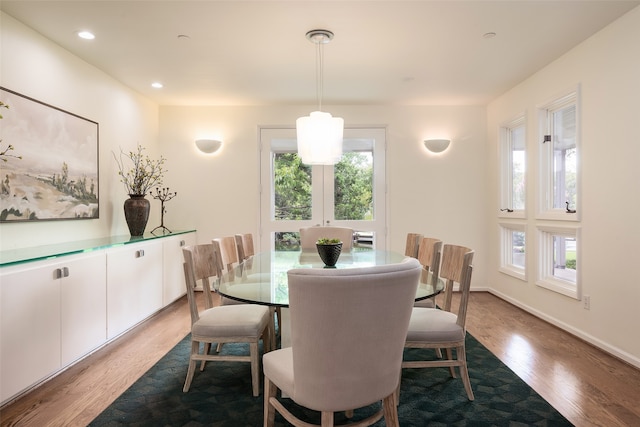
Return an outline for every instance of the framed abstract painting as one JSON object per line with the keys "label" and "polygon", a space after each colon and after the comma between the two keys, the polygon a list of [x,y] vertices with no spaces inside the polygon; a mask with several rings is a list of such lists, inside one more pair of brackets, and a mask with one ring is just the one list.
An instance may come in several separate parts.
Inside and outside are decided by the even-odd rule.
{"label": "framed abstract painting", "polygon": [[0,125],[0,222],[88,219],[99,218],[99,195],[98,188],[99,157],[98,143],[99,127],[98,123],[20,94],[8,89],[0,87],[1,116]]}

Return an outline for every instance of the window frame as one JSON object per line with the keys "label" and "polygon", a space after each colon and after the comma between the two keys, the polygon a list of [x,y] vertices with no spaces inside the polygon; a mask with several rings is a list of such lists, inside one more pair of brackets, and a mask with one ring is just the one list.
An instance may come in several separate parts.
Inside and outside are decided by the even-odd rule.
{"label": "window frame", "polygon": [[[527,137],[526,114],[523,113],[504,123],[500,127],[500,185],[500,196],[499,217],[504,218],[517,218],[524,219],[527,215],[527,172],[526,168],[527,160]],[[524,173],[524,209],[514,209],[512,204],[513,198],[513,130],[521,127],[523,128],[524,142],[524,157],[525,168]]]}
{"label": "window frame", "polygon": [[[536,219],[580,222],[581,200],[580,193],[581,185],[580,162],[581,118],[580,86],[578,85],[570,90],[537,107],[539,119],[539,132],[538,136],[539,158],[538,197]],[[569,208],[575,211],[570,213],[564,208],[553,208],[553,192],[555,167],[553,153],[553,141],[545,141],[545,135],[553,135],[552,129],[553,121],[550,117],[556,112],[573,105],[575,109],[575,139],[576,161],[576,205]]]}
{"label": "window frame", "polygon": [[[538,267],[536,285],[575,299],[580,301],[582,297],[582,290],[580,254],[581,230],[579,227],[563,227],[547,225],[537,225],[537,232],[538,259],[537,263]],[[575,283],[560,278],[550,272],[554,271],[554,236],[574,238],[576,243],[576,274]]]}
{"label": "window frame", "polygon": [[[525,282],[528,282],[528,262],[527,262],[529,247],[530,245],[527,236],[527,223],[510,223],[502,222],[499,223],[500,233],[500,262],[499,271],[505,274],[509,275]],[[524,253],[524,267],[521,267],[513,263],[513,232],[521,232],[525,234],[524,244],[525,248]]]}

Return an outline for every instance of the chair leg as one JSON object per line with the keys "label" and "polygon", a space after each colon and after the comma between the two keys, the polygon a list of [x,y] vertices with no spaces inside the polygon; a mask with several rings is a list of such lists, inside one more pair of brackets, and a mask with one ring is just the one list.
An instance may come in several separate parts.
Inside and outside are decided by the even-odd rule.
{"label": "chair leg", "polygon": [[185,381],[183,388],[183,392],[188,392],[195,372],[196,361],[191,357],[198,354],[199,350],[199,342],[196,341],[192,341],[191,346],[191,353],[189,362],[187,375]]}
{"label": "chair leg", "polygon": [[392,394],[384,398],[383,403],[383,407],[386,427],[399,427],[399,423],[397,411],[397,405],[395,397],[395,393]]}
{"label": "chair leg", "polygon": [[[207,355],[208,354],[209,354],[211,347],[211,343],[205,343],[204,346],[204,350],[203,354]],[[202,360],[200,366],[200,371],[203,371],[205,367],[206,363],[206,361],[204,360]]]}
{"label": "chair leg", "polygon": [[250,342],[250,353],[252,382],[253,396],[255,397],[259,396],[260,390],[260,378],[259,355],[258,342]]}
{"label": "chair leg", "polygon": [[270,404],[270,400],[273,396],[275,398],[277,391],[277,387],[265,375],[264,380],[264,418],[263,427],[273,427],[275,419],[275,410],[274,406]]}
{"label": "chair leg", "polygon": [[471,386],[466,359],[466,350],[464,345],[456,349],[458,359],[461,363],[460,368],[461,376],[466,392],[468,396],[469,400],[474,401],[474,395]]}
{"label": "chair leg", "polygon": [[281,310],[281,306],[280,308],[279,306],[275,308],[275,311],[277,319],[279,329],[278,330],[280,333],[281,319],[281,315],[282,317]]}
{"label": "chair leg", "polygon": [[266,353],[276,349],[275,330],[274,323],[270,322],[264,332],[262,336],[263,340],[263,352]]}
{"label": "chair leg", "polygon": [[333,427],[334,425],[334,413],[332,412],[326,411],[322,411],[321,416],[321,426],[324,427]]}
{"label": "chair leg", "polygon": [[[447,348],[446,351],[448,361],[449,360],[453,360],[453,353],[451,348]],[[449,368],[451,376],[454,378],[458,378],[457,377],[454,366],[450,366]],[[459,359],[459,354],[457,354],[456,355]]]}

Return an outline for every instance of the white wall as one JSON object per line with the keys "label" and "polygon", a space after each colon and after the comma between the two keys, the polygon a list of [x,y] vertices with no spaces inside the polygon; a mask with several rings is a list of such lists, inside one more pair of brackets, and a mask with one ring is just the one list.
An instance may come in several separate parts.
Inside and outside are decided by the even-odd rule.
{"label": "white wall", "polygon": [[[325,110],[344,118],[345,126],[366,125],[387,125],[388,248],[403,252],[407,232],[420,232],[426,235],[440,238],[446,242],[465,245],[475,249],[473,286],[485,286],[486,262],[486,165],[484,161],[486,112],[484,107],[386,107],[364,106],[325,106]],[[243,232],[258,233],[259,209],[259,191],[258,130],[260,126],[293,126],[297,117],[308,114],[315,107],[160,107],[160,147],[170,160],[167,183],[179,195],[167,204],[166,223],[175,228],[196,227],[201,242],[220,236]],[[429,155],[422,142],[428,136],[446,136],[452,139],[451,148],[440,156]],[[222,151],[213,156],[202,155],[195,147],[194,140],[205,136],[221,138],[224,142]]]}
{"label": "white wall", "polygon": [[[640,230],[638,226],[640,167],[640,130],[638,126],[640,94],[640,6],[626,15],[493,102],[488,107],[488,157],[490,184],[488,214],[490,229],[487,272],[489,286],[498,294],[640,367],[640,336],[634,329],[640,322],[640,312],[637,308],[640,297],[640,272],[635,267],[635,256],[640,245]],[[522,112],[527,112],[528,197],[529,217],[533,218],[537,185],[538,143],[536,107],[577,84],[581,87],[582,120],[580,150],[582,185],[580,190],[582,223],[581,248],[579,263],[582,274],[582,292],[591,296],[591,309],[586,311],[581,302],[535,286],[536,246],[534,221],[530,219],[527,231],[527,257],[529,277],[526,283],[497,272],[499,248],[497,216],[498,203],[498,131],[500,124]]]}
{"label": "white wall", "polygon": [[[116,166],[111,151],[119,152],[120,147],[127,151],[133,149],[138,142],[148,148],[149,154],[157,153],[158,107],[153,103],[127,88],[96,68],[84,62],[2,12],[0,34],[1,53],[0,86],[99,123],[99,219],[87,220],[49,221],[0,224],[0,250],[43,245],[69,241],[129,233],[124,219],[123,202],[127,197],[123,186],[118,179]],[[152,209],[149,224],[158,226],[160,211],[159,202],[152,200]],[[13,140],[15,152],[19,153],[20,143]]]}

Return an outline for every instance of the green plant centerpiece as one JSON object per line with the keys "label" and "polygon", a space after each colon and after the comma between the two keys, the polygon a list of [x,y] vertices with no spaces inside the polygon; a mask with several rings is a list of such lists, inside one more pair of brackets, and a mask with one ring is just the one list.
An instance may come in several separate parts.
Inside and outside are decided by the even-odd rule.
{"label": "green plant centerpiece", "polygon": [[321,238],[316,241],[316,247],[319,255],[321,259],[324,263],[326,267],[335,267],[341,253],[343,243],[340,239],[334,238]]}
{"label": "green plant centerpiece", "polygon": [[158,160],[151,159],[148,155],[144,153],[145,148],[138,144],[136,150],[126,153],[121,148],[119,156],[114,155],[119,171],[120,180],[125,186],[127,192],[130,198],[124,201],[124,207],[125,217],[131,236],[142,236],[148,220],[150,207],[150,203],[145,197],[148,192],[155,187],[162,185],[165,171],[164,166],[166,159],[161,156]]}

